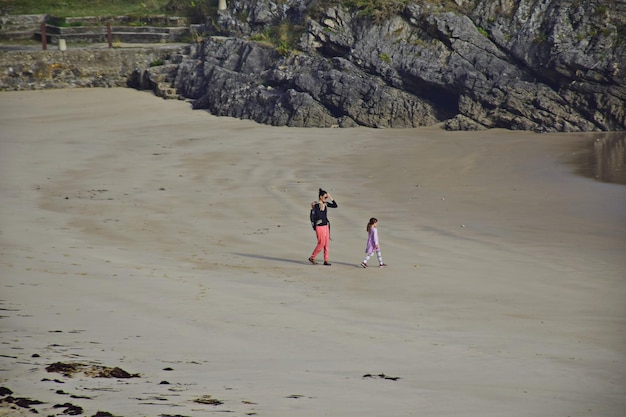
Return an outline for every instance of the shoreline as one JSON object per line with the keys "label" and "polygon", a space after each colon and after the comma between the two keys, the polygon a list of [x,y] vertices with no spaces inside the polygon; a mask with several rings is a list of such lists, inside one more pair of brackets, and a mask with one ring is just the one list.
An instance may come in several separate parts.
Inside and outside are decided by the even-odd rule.
{"label": "shoreline", "polygon": [[595,179],[602,182],[626,185],[626,132],[603,132],[593,136],[592,143],[580,152],[580,156],[575,160],[578,165],[577,173],[586,177]]}

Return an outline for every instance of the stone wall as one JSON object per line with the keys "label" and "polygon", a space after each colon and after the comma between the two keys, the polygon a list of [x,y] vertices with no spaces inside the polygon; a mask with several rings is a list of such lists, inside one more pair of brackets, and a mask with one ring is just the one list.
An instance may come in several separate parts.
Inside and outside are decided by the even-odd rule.
{"label": "stone wall", "polygon": [[54,88],[126,86],[129,78],[135,69],[168,63],[180,55],[185,48],[178,45],[167,45],[143,48],[122,48],[102,49],[92,48],[70,49],[63,51],[56,50],[0,52],[0,90],[34,90]]}

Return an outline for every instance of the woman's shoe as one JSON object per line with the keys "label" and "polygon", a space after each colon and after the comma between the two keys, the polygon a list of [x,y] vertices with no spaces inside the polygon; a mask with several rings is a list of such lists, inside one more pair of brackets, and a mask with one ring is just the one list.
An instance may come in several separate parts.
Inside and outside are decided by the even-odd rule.
{"label": "woman's shoe", "polygon": [[367,263],[365,262],[361,262],[361,264],[360,264],[362,268],[367,268]]}
{"label": "woman's shoe", "polygon": [[313,265],[317,264],[316,260],[314,258],[310,257],[308,259],[310,263],[314,264]]}
{"label": "woman's shoe", "polygon": [[326,261],[324,261],[324,265],[328,266],[332,265],[330,262]]}
{"label": "woman's shoe", "polygon": [[382,263],[378,266],[381,268],[386,267],[389,265]]}

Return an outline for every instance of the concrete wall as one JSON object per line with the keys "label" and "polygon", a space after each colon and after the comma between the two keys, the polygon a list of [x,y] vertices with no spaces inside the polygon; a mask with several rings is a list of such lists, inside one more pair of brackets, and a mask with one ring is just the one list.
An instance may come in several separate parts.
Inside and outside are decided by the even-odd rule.
{"label": "concrete wall", "polygon": [[0,16],[0,40],[5,41],[21,40],[30,39],[34,39],[34,33],[40,29],[41,23],[45,20],[46,16],[44,15],[7,15],[5,16]]}

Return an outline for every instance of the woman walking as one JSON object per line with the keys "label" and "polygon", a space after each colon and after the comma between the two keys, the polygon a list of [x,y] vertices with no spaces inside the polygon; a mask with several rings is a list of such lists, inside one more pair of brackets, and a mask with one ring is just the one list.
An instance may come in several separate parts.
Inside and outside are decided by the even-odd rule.
{"label": "woman walking", "polygon": [[368,223],[366,229],[368,233],[368,238],[365,251],[366,255],[365,259],[361,262],[361,266],[364,268],[368,267],[367,263],[372,256],[374,252],[376,252],[380,268],[388,266],[383,263],[381,251],[380,249],[378,236],[377,227],[378,220],[375,218],[371,218]]}
{"label": "woman walking", "polygon": [[314,225],[317,238],[317,244],[308,260],[313,264],[317,264],[316,258],[319,253],[323,250],[324,265],[330,266],[329,257],[330,226],[327,216],[327,208],[338,208],[337,202],[336,202],[329,193],[320,188],[319,193],[318,201],[311,204],[314,212],[312,218]]}

